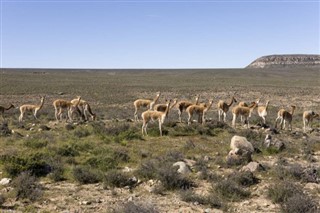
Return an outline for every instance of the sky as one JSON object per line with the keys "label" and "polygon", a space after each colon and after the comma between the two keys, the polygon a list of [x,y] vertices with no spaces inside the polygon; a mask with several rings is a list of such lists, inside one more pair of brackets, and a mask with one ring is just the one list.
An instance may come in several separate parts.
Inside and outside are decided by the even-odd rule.
{"label": "sky", "polygon": [[320,54],[319,39],[319,20],[320,0],[309,1],[305,0],[255,0],[192,0],[132,0],[120,1],[94,0],[90,1],[74,0],[1,0],[0,61],[1,68],[115,68],[242,68],[261,56],[276,54]]}

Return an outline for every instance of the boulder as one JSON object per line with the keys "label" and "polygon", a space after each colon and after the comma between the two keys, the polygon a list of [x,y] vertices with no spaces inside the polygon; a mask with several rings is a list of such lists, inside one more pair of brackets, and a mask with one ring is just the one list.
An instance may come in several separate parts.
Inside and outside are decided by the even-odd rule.
{"label": "boulder", "polygon": [[260,171],[264,170],[264,168],[260,163],[256,162],[251,162],[245,166],[244,166],[239,170],[242,171],[248,171],[253,172]]}
{"label": "boulder", "polygon": [[179,167],[177,171],[179,173],[184,174],[182,175],[186,175],[190,173],[191,173],[191,171],[185,162],[181,161],[179,161],[173,164],[174,167]]}

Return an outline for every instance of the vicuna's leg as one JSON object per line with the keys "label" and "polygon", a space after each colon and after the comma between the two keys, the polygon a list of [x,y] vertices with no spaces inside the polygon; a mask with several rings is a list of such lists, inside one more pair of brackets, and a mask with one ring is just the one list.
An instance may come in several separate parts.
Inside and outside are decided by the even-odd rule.
{"label": "vicuna's leg", "polygon": [[21,113],[19,117],[19,122],[22,122],[24,114],[21,110]]}
{"label": "vicuna's leg", "polygon": [[182,120],[181,118],[182,110],[180,107],[178,110],[179,121],[181,124]]}
{"label": "vicuna's leg", "polygon": [[227,117],[226,113],[227,112],[223,112],[224,121],[226,124],[226,115]]}
{"label": "vicuna's leg", "polygon": [[35,109],[34,113],[34,117],[37,121],[38,120],[37,115],[37,113],[39,109]]}
{"label": "vicuna's leg", "polygon": [[233,114],[232,126],[235,128],[236,126],[236,114]]}
{"label": "vicuna's leg", "polygon": [[[275,124],[275,128],[277,128],[278,120],[281,120],[281,117],[279,115],[276,119]],[[281,129],[281,124],[280,127]],[[281,123],[281,122],[280,121],[280,123]]]}
{"label": "vicuna's leg", "polygon": [[189,126],[191,123],[191,119],[193,114],[191,113],[189,113],[188,116],[188,121],[187,122]]}
{"label": "vicuna's leg", "polygon": [[221,110],[219,108],[218,112],[218,116],[220,122],[221,120]]}
{"label": "vicuna's leg", "polygon": [[159,126],[160,136],[162,136],[162,124],[160,120],[159,121]]}
{"label": "vicuna's leg", "polygon": [[138,115],[137,112],[138,114],[138,109],[136,108],[135,107],[134,119],[135,121],[139,121]]}

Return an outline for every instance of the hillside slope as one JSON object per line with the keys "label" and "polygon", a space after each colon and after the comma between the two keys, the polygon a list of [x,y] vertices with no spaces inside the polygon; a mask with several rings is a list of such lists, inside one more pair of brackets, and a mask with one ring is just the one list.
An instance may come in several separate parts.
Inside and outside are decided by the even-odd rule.
{"label": "hillside slope", "polygon": [[296,54],[298,55],[270,55],[261,57],[255,60],[245,68],[284,68],[289,67],[287,68],[304,67],[309,67],[320,68],[320,55],[300,55]]}

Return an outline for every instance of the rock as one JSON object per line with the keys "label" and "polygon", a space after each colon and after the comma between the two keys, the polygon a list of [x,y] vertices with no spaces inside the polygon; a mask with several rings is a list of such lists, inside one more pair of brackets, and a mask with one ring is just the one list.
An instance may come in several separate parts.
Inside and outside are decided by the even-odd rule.
{"label": "rock", "polygon": [[10,183],[11,181],[11,179],[9,178],[2,178],[0,182],[0,185],[6,185]]}
{"label": "rock", "polygon": [[193,168],[196,163],[196,161],[189,159],[183,159],[183,160],[189,168]]}
{"label": "rock", "polygon": [[248,171],[253,172],[260,171],[264,170],[264,167],[260,164],[256,162],[250,162],[248,165],[244,166],[239,170],[242,171]]}
{"label": "rock", "polygon": [[174,167],[179,167],[177,171],[178,172],[185,175],[191,173],[191,171],[185,162],[181,161],[179,161],[173,164]]}
{"label": "rock", "polygon": [[274,147],[277,151],[281,151],[285,148],[285,144],[281,141],[277,139],[271,138],[273,137],[269,134],[267,134],[264,142],[264,146],[268,148],[270,147]]}
{"label": "rock", "polygon": [[210,213],[212,211],[210,210],[212,209],[208,208],[204,210],[204,213]]}
{"label": "rock", "polygon": [[133,201],[133,196],[131,196],[128,198],[128,202]]}
{"label": "rock", "polygon": [[38,130],[41,131],[47,131],[51,130],[51,128],[45,125],[41,125]]}
{"label": "rock", "polygon": [[244,152],[249,152],[253,153],[254,151],[254,149],[251,143],[244,137],[238,136],[236,135],[232,137],[230,145],[231,151],[233,151],[235,155],[236,154],[240,153],[238,154],[242,155],[240,154]]}
{"label": "rock", "polygon": [[125,168],[121,171],[126,172],[131,172],[132,170],[132,169],[128,167],[123,167]]}

